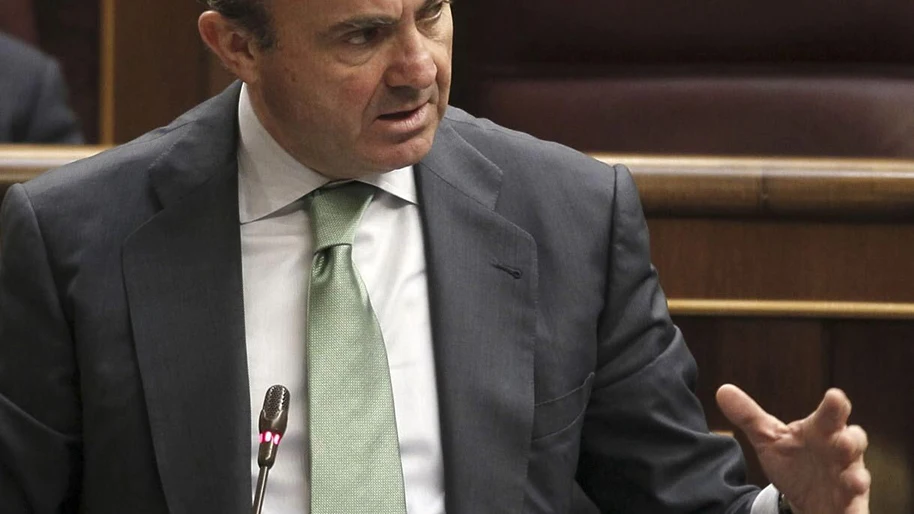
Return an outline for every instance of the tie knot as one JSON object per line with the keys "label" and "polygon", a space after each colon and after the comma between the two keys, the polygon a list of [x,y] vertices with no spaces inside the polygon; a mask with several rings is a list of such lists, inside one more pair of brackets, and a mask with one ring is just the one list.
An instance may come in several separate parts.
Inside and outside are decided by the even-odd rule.
{"label": "tie knot", "polygon": [[312,192],[308,197],[308,206],[314,238],[314,251],[318,252],[330,246],[343,245],[352,245],[357,227],[364,211],[372,199],[374,192],[374,186],[359,182],[348,182],[343,184],[330,184]]}

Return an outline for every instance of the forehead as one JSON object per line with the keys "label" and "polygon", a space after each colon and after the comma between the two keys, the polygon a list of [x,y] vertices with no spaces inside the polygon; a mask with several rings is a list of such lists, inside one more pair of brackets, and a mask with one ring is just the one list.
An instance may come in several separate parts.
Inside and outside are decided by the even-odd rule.
{"label": "forehead", "polygon": [[403,14],[415,11],[436,0],[270,0],[271,12],[275,20],[280,22],[284,20],[310,24],[322,25],[346,20],[354,17],[371,16],[382,16],[390,18],[400,18]]}

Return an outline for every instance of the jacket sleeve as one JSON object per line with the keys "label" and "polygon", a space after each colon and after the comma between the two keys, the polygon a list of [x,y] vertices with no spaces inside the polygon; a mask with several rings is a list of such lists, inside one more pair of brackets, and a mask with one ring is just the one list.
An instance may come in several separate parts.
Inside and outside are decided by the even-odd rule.
{"label": "jacket sleeve", "polygon": [[78,378],[71,335],[39,225],[24,188],[15,184],[8,193],[0,215],[0,503],[5,514],[45,514],[75,512],[78,499],[76,493],[80,467],[80,428]]}
{"label": "jacket sleeve", "polygon": [[694,393],[697,368],[681,334],[669,317],[665,298],[650,260],[648,229],[631,175],[623,166],[616,166],[607,283],[605,302],[598,329],[598,361],[593,391],[585,416],[577,479],[583,489],[603,512],[660,513],[748,513],[758,489],[746,485],[742,454],[735,440],[709,433],[702,408]]}

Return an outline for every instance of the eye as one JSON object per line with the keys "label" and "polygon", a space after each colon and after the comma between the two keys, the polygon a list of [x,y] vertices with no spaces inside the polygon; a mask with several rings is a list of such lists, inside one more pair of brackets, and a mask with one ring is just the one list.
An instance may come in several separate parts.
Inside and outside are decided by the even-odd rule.
{"label": "eye", "polygon": [[440,18],[443,12],[444,6],[445,4],[450,3],[444,0],[442,0],[432,4],[425,8],[421,14],[421,19],[424,21],[434,21]]}
{"label": "eye", "polygon": [[362,46],[367,45],[377,39],[380,34],[381,29],[377,27],[372,27],[350,32],[344,36],[343,41],[348,44],[356,46]]}

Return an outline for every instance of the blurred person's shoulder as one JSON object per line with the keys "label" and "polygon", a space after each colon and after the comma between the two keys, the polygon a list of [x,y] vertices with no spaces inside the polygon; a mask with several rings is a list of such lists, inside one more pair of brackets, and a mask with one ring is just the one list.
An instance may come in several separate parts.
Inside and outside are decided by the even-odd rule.
{"label": "blurred person's shoulder", "polygon": [[23,73],[27,73],[31,70],[41,70],[47,66],[55,62],[53,58],[43,52],[39,49],[32,46],[27,43],[2,32],[0,32],[0,69],[6,70],[0,77],[14,77]]}
{"label": "blurred person's shoulder", "polygon": [[55,144],[82,144],[83,140],[78,120],[69,105],[68,89],[61,65],[55,58],[34,47],[7,34],[0,32],[0,142],[14,143]]}
{"label": "blurred person's shoulder", "polygon": [[28,112],[35,96],[34,92],[40,90],[43,83],[46,79],[58,66],[57,61],[37,48],[30,45],[7,34],[0,32],[0,119],[10,120]]}

